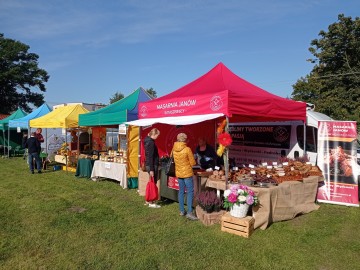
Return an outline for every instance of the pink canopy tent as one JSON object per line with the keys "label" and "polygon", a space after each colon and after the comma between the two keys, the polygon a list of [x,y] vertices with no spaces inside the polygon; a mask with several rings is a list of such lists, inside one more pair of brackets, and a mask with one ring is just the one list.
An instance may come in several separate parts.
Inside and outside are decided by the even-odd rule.
{"label": "pink canopy tent", "polygon": [[[209,115],[209,120],[220,115],[227,116],[230,122],[247,122],[297,120],[306,121],[306,103],[295,101],[277,96],[266,91],[244,80],[236,75],[223,64],[219,63],[207,73],[190,83],[162,97],[139,104],[139,120],[134,122],[142,123],[141,119],[154,119],[154,122],[165,122],[158,119],[171,118],[170,123],[174,124],[174,118],[185,119],[189,116]],[[149,123],[147,120],[144,125]]]}

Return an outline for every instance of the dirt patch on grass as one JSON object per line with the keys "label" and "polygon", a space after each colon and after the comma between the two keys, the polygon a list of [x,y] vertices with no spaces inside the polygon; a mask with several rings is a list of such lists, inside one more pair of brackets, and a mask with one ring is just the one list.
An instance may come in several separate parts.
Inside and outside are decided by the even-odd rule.
{"label": "dirt patch on grass", "polygon": [[78,206],[73,206],[67,209],[69,210],[67,211],[77,213],[81,213],[85,211],[86,211],[86,209]]}

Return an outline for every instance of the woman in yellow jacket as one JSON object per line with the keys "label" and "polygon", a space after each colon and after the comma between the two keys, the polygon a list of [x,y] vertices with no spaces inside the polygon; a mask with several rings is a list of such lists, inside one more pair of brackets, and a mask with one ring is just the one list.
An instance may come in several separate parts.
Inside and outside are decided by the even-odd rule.
{"label": "woman in yellow jacket", "polygon": [[[185,216],[191,220],[195,220],[199,219],[193,214],[192,206],[194,193],[193,172],[192,166],[196,164],[192,150],[188,147],[186,143],[187,139],[187,135],[184,133],[179,133],[177,136],[177,142],[175,142],[172,151],[174,157],[176,177],[178,178],[179,188],[178,196],[180,212],[180,216]],[[185,188],[186,186],[187,198],[187,207],[188,211],[186,212],[184,208],[184,198]]]}

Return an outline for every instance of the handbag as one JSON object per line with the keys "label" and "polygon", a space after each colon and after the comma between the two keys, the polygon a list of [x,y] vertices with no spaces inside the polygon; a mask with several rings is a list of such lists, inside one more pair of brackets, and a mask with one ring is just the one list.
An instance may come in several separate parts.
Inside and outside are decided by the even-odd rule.
{"label": "handbag", "polygon": [[158,200],[158,188],[155,183],[153,177],[151,177],[149,182],[147,183],[145,195],[145,200],[148,202],[150,202]]}
{"label": "handbag", "polygon": [[174,177],[176,176],[175,171],[175,164],[172,152],[169,160],[167,164],[166,165],[165,170],[165,174],[168,176]]}

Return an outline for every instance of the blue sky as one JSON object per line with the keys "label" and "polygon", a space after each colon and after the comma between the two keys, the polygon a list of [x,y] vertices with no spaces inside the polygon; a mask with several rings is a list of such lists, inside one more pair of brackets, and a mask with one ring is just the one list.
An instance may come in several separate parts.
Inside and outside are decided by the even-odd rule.
{"label": "blue sky", "polygon": [[293,1],[289,0],[259,1],[228,0],[223,1],[203,0],[147,0],[106,0],[61,0],[0,0],[0,31],[7,38],[18,40],[30,46],[30,51],[39,55],[39,66],[49,72],[50,78],[46,85],[45,100],[50,106],[61,103],[79,102],[108,104],[111,97],[118,91],[126,96],[139,87],[154,88],[159,97],[167,94],[185,85],[207,72],[221,61],[237,75],[269,92],[285,97],[291,97],[292,86],[299,78],[308,74],[314,66],[305,60],[312,57],[308,50],[311,40],[318,38],[318,33],[337,21],[338,14],[342,13],[353,18],[359,16],[360,1],[311,0]]}

